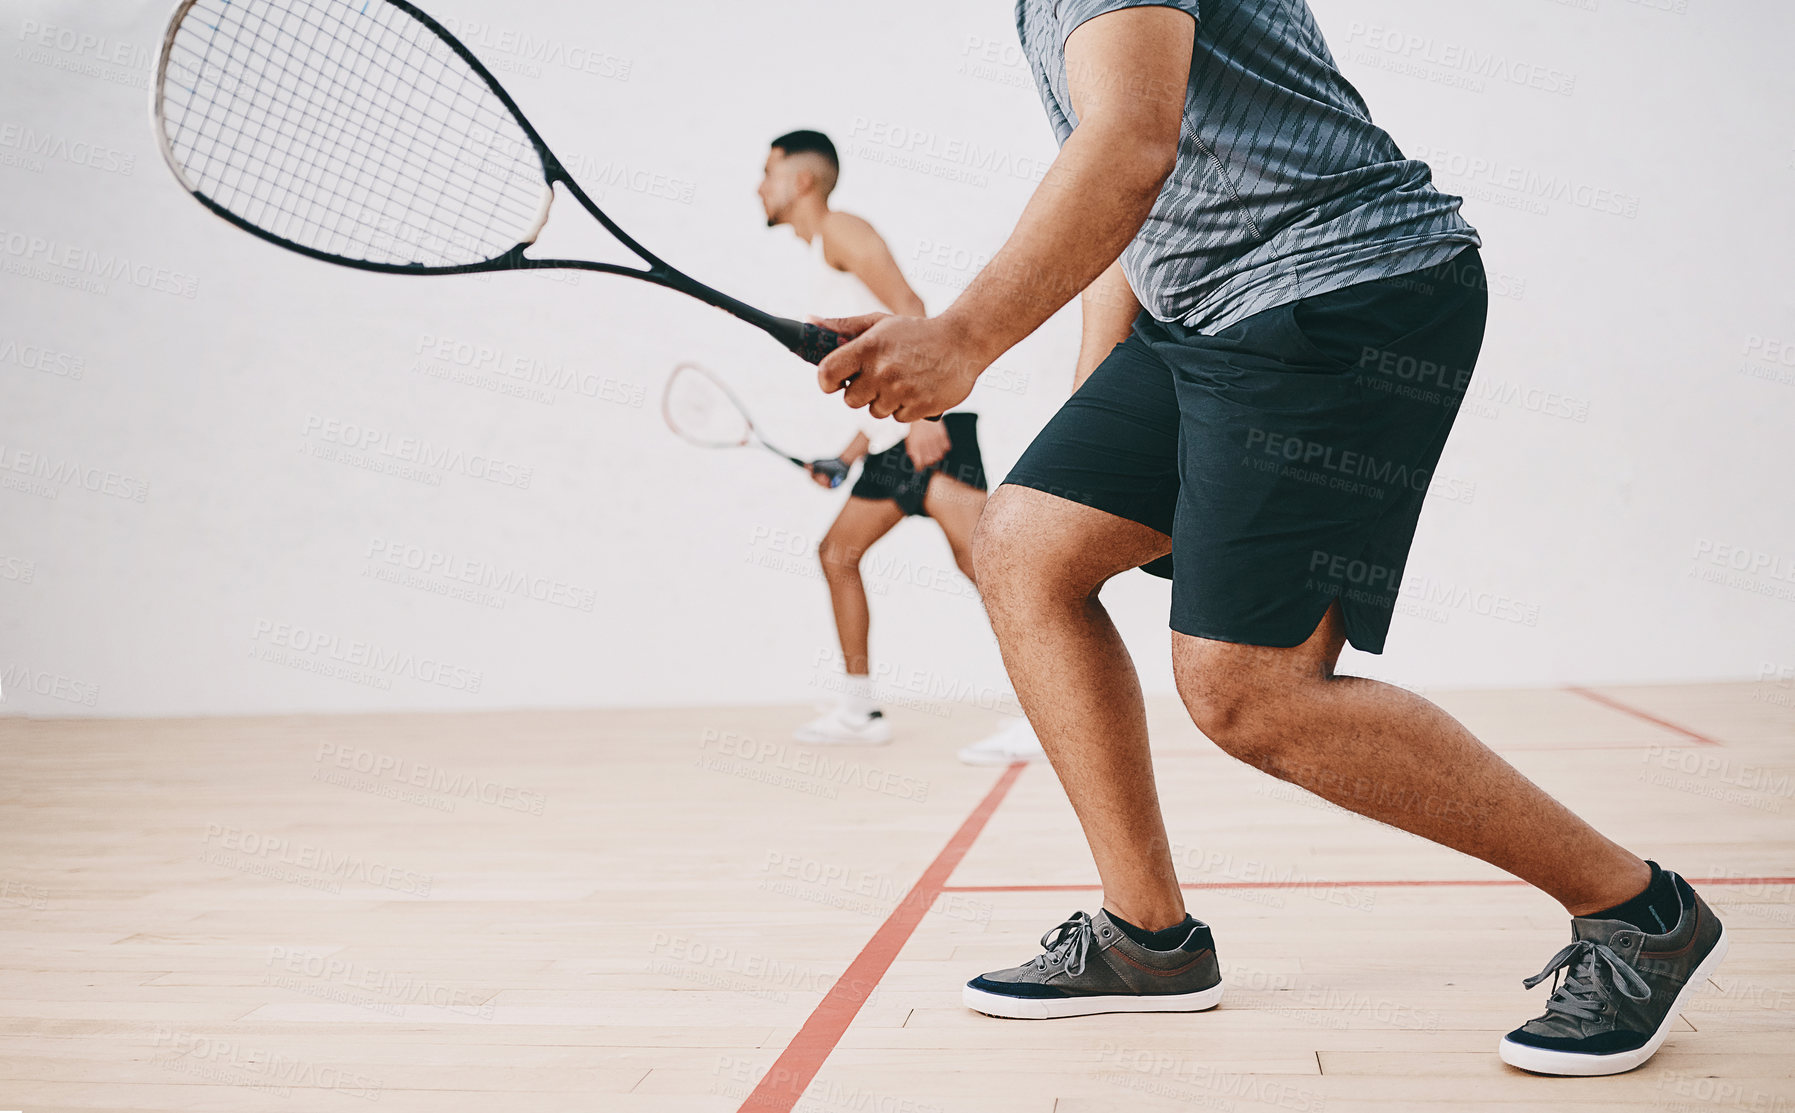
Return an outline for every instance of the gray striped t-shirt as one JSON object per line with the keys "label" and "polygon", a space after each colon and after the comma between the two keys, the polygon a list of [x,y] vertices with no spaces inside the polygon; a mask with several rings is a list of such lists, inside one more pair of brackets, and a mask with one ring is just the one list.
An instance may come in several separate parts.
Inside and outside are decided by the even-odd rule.
{"label": "gray striped t-shirt", "polygon": [[1016,0],[1020,39],[1056,135],[1063,144],[1077,124],[1068,89],[1063,43],[1078,26],[1096,16],[1125,7],[1162,6],[1185,10],[1198,19],[1177,163],[1142,229],[1122,255],[1124,271],[1142,306],[1156,317],[1212,333],[1264,309],[1333,289],[1432,266],[1481,241],[1459,212],[1461,199],[1434,189],[1427,164],[1405,158],[1389,135],[1372,123],[1365,102],[1339,71],[1304,0]]}

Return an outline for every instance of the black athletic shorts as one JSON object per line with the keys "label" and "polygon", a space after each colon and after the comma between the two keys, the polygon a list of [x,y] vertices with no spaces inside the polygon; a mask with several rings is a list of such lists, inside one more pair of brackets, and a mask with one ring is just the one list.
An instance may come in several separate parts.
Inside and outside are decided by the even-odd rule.
{"label": "black athletic shorts", "polygon": [[950,413],[941,418],[951,443],[945,456],[931,467],[919,472],[908,456],[903,442],[865,459],[860,476],[851,491],[852,497],[895,500],[906,515],[927,515],[923,505],[930,478],[938,471],[982,491],[988,488],[976,433],[977,415],[973,413]]}
{"label": "black athletic shorts", "polygon": [[1171,537],[1171,554],[1144,567],[1173,581],[1170,627],[1187,635],[1236,643],[1288,648],[1307,640],[1334,599],[1341,601],[1348,640],[1361,651],[1382,652],[1425,493],[1471,377],[1486,323],[1487,291],[1478,251],[1471,247],[1443,264],[1400,276],[1370,281],[1267,309],[1211,335],[1141,314],[1132,331],[1053,417],[1005,479],[1149,526]]}

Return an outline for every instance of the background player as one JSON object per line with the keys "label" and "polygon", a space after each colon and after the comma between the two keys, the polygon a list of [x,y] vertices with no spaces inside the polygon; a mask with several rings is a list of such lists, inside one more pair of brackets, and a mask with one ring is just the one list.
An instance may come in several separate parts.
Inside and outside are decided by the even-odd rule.
{"label": "background player", "polygon": [[[796,739],[813,744],[877,744],[891,740],[890,728],[875,700],[870,676],[869,643],[870,614],[860,563],[868,549],[908,515],[929,516],[941,527],[961,571],[972,580],[971,537],[985,502],[986,484],[976,432],[976,413],[952,412],[939,422],[919,421],[909,424],[863,415],[862,427],[838,457],[842,463],[864,465],[845,505],[819,545],[819,556],[830,593],[845,669],[840,697],[829,711],[798,729]],[[809,304],[814,311],[842,317],[885,309],[900,316],[923,317],[925,305],[905,279],[882,236],[864,219],[828,206],[841,170],[835,146],[824,133],[800,129],[777,138],[771,145],[759,191],[769,227],[787,225],[809,245],[813,265]],[[1025,760],[1041,752],[1024,722],[1022,739],[1014,727],[963,752],[971,759]]]}

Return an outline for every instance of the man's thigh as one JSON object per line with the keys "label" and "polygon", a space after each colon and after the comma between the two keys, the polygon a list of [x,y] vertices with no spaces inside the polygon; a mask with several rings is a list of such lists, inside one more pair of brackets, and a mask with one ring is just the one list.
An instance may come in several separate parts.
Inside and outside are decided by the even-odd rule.
{"label": "man's thigh", "polygon": [[924,513],[938,524],[956,551],[968,546],[988,498],[987,490],[959,481],[941,471],[930,475],[922,506]]}
{"label": "man's thigh", "polygon": [[905,515],[894,501],[887,499],[870,499],[862,497],[849,497],[819,545],[820,555],[825,564],[857,564],[871,546],[902,521]]}
{"label": "man's thigh", "polygon": [[[1163,536],[1171,535],[1179,488],[1178,462],[1179,410],[1171,369],[1137,333],[1118,345],[1044,427],[1003,481],[1006,488],[1025,488],[1138,525]],[[1160,549],[1149,561],[1170,550]]]}

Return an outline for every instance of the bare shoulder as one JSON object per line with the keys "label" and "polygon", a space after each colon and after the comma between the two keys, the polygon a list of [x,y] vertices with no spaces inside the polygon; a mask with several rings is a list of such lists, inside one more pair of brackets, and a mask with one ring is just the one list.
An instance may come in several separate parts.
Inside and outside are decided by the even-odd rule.
{"label": "bare shoulder", "polygon": [[868,221],[851,213],[832,211],[820,227],[824,242],[824,257],[831,265],[844,269],[855,260],[863,258],[869,250],[884,249],[884,241]]}

